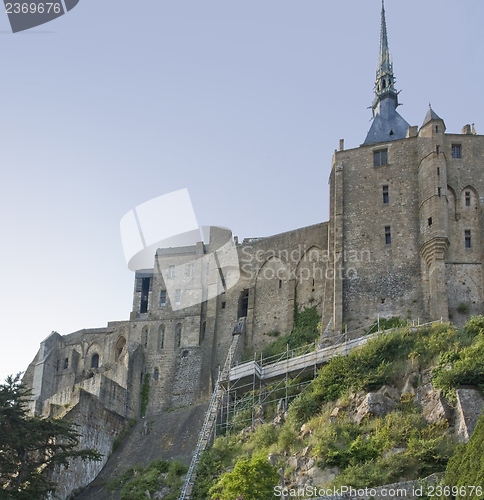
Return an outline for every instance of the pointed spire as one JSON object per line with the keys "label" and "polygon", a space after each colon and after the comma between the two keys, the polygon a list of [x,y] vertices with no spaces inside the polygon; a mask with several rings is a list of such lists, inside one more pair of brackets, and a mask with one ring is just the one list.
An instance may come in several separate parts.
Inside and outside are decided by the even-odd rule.
{"label": "pointed spire", "polygon": [[379,62],[377,68],[376,75],[375,94],[375,98],[372,106],[374,115],[377,107],[380,101],[387,97],[392,97],[395,101],[395,107],[398,107],[397,93],[394,86],[395,82],[393,71],[393,60],[390,56],[388,43],[388,39],[384,1],[382,0],[381,21],[380,46]]}

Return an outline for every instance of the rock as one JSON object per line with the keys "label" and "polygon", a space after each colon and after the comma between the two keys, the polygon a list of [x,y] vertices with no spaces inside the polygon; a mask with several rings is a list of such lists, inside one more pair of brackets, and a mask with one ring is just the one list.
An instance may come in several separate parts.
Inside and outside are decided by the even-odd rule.
{"label": "rock", "polygon": [[277,406],[277,415],[279,416],[283,416],[286,411],[285,399],[280,399]]}
{"label": "rock", "polygon": [[399,401],[400,399],[400,392],[395,387],[391,387],[387,385],[383,385],[377,392],[377,393],[385,396],[395,401]]}
{"label": "rock", "polygon": [[282,425],[284,422],[284,417],[282,415],[278,415],[274,418],[273,423],[273,424],[278,425]]}
{"label": "rock", "polygon": [[296,483],[298,487],[302,487],[308,482],[309,478],[308,476],[304,474],[300,474],[297,478]]}
{"label": "rock", "polygon": [[456,391],[457,397],[457,420],[456,424],[457,434],[460,440],[464,442],[469,441],[477,423],[478,418],[482,412],[483,406],[483,399],[479,391],[472,389],[459,389]]}
{"label": "rock", "polygon": [[422,384],[424,385],[430,382],[432,378],[432,376],[431,369],[427,369],[422,372]]}
{"label": "rock", "polygon": [[314,467],[316,460],[313,456],[312,458],[310,458],[305,467],[305,469],[312,469],[310,468]]}
{"label": "rock", "polygon": [[387,451],[383,453],[383,458],[385,458],[385,459],[393,455],[403,453],[407,450],[404,448],[394,448],[392,449]]}
{"label": "rock", "polygon": [[330,468],[321,469],[316,466],[308,470],[307,474],[312,480],[312,484],[317,487],[327,484],[333,480],[340,472],[340,469],[336,467]]}
{"label": "rock", "polygon": [[300,431],[301,432],[303,432],[307,430],[307,423],[305,423],[301,426]]}
{"label": "rock", "polygon": [[396,403],[391,399],[381,394],[375,393],[368,393],[361,405],[357,408],[357,412],[354,418],[355,423],[359,424],[367,414],[383,416],[390,412],[394,408]]}
{"label": "rock", "polygon": [[430,382],[419,387],[416,392],[416,398],[418,406],[421,408],[425,420],[429,423],[437,423],[444,419],[450,419],[450,410],[444,398],[443,398],[441,390],[435,390]]}
{"label": "rock", "polygon": [[311,430],[306,430],[302,432],[299,437],[302,439],[305,439],[306,437],[311,435]]}
{"label": "rock", "polygon": [[278,457],[275,455],[271,453],[270,453],[268,457],[268,459],[271,465],[274,466],[276,465]]}
{"label": "rock", "polygon": [[310,445],[306,447],[302,450],[301,455],[301,457],[305,457],[309,451],[312,447],[311,445]]}
{"label": "rock", "polygon": [[148,489],[147,491],[146,489],[145,494],[146,498],[151,499],[151,495]]}
{"label": "rock", "polygon": [[299,458],[295,456],[292,456],[288,458],[287,463],[289,467],[293,467],[295,469],[299,469],[301,465],[301,462]]}
{"label": "rock", "polygon": [[401,392],[402,395],[406,393],[416,394],[415,388],[418,382],[418,378],[417,374],[413,373],[411,373],[411,374],[407,376],[404,382],[404,386]]}

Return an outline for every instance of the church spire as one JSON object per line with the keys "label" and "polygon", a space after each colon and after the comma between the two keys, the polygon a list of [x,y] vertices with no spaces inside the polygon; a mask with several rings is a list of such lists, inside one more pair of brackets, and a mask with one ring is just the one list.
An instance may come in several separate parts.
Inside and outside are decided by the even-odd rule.
{"label": "church spire", "polygon": [[372,106],[374,116],[378,105],[383,99],[390,97],[394,99],[395,103],[395,109],[398,105],[397,93],[394,86],[395,80],[393,72],[393,63],[390,57],[388,43],[388,39],[385,12],[384,0],[382,0],[381,21],[380,46],[379,62],[376,73],[375,96]]}
{"label": "church spire", "polygon": [[393,72],[393,63],[390,57],[384,4],[384,0],[382,0],[380,41],[380,49],[379,60],[376,72],[375,95],[372,106],[373,116],[372,124],[365,140],[364,144],[372,144],[398,140],[405,138],[409,125],[404,118],[400,116],[396,109],[398,106],[398,93],[395,88],[395,80]]}

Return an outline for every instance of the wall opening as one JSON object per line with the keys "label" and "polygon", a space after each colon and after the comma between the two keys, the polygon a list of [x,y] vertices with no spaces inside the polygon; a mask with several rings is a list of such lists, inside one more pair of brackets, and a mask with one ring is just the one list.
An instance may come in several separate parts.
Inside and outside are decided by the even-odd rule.
{"label": "wall opening", "polygon": [[239,300],[238,314],[238,318],[246,317],[248,312],[249,290],[250,289],[246,289],[241,292]]}
{"label": "wall opening", "polygon": [[99,368],[99,353],[98,355],[97,353],[93,355],[91,359],[91,368]]}
{"label": "wall opening", "polygon": [[148,302],[151,278],[142,278],[141,294],[140,313],[146,313],[148,310]]}
{"label": "wall opening", "polygon": [[118,340],[115,347],[115,361],[118,361],[119,358],[126,343],[126,338],[123,336],[121,336]]}

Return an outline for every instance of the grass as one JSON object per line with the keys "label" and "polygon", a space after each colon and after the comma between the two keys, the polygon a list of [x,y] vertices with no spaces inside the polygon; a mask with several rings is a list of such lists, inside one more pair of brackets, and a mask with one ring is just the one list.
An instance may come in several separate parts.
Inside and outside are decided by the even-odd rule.
{"label": "grass", "polygon": [[[448,470],[448,475],[455,482],[459,476],[459,467],[465,467],[474,474],[466,479],[480,481],[484,470],[477,470],[484,436],[484,416],[479,422],[481,437],[472,447],[474,457],[453,441],[446,421],[435,424],[427,424],[411,393],[404,395],[393,411],[383,417],[366,418],[357,426],[347,413],[355,402],[352,394],[370,392],[386,384],[393,386],[399,385],[405,375],[432,368],[434,386],[441,389],[448,395],[462,384],[484,387],[484,316],[470,318],[463,329],[458,330],[449,324],[439,324],[423,329],[401,328],[370,340],[366,345],[344,357],[337,357],[323,367],[305,392],[296,397],[289,407],[287,420],[283,425],[275,426],[270,422],[257,427],[254,433],[233,434],[217,438],[212,448],[204,453],[196,482],[194,499],[207,499],[210,488],[216,483],[220,485],[224,477],[239,461],[262,455],[290,456],[310,445],[312,454],[321,468],[338,467],[341,472],[330,486],[369,487],[425,477],[433,473]],[[303,423],[311,433],[303,439],[300,430]],[[328,417],[337,405],[340,409],[337,419]],[[272,417],[273,407],[266,409],[268,417]],[[450,460],[456,450],[458,458]],[[278,466],[284,466],[282,457]],[[473,459],[473,468],[468,466]],[[450,473],[450,464],[454,464]]]}
{"label": "grass", "polygon": [[187,471],[187,467],[181,462],[175,460],[170,462],[161,460],[155,460],[144,469],[140,466],[129,468],[120,476],[109,481],[104,487],[112,493],[119,492],[121,500],[147,500],[146,490],[151,494],[166,488],[166,494],[163,498],[166,500],[176,500],[181,492],[182,481],[182,477]]}

